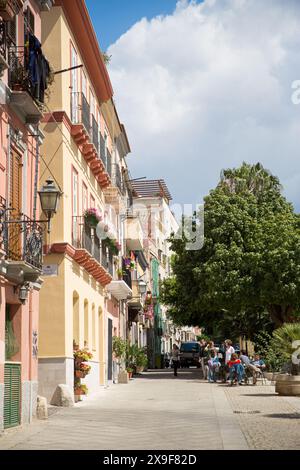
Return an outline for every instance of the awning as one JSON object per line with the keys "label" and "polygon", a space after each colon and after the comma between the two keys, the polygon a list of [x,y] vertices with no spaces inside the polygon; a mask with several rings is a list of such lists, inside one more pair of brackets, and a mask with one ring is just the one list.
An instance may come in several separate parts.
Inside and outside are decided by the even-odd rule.
{"label": "awning", "polygon": [[115,280],[106,286],[107,291],[111,293],[117,300],[124,300],[129,298],[132,297],[132,291],[125,281],[121,280]]}

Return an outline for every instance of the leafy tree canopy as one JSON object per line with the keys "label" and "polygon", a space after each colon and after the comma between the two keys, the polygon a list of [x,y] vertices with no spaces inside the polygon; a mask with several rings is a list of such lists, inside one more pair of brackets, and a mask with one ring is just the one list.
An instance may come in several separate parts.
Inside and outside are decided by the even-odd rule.
{"label": "leafy tree canopy", "polygon": [[199,251],[185,250],[186,240],[171,238],[171,246],[175,254],[173,261],[173,277],[165,281],[162,288],[162,297],[165,304],[169,306],[169,314],[177,324],[185,324],[205,326],[218,326],[232,334],[244,334],[251,338],[260,328],[270,328],[270,319],[277,327],[296,318],[300,300],[300,242],[299,217],[281,193],[282,189],[278,178],[269,173],[261,164],[251,165],[244,163],[240,168],[223,170],[219,184],[205,199],[204,214],[204,247]]}

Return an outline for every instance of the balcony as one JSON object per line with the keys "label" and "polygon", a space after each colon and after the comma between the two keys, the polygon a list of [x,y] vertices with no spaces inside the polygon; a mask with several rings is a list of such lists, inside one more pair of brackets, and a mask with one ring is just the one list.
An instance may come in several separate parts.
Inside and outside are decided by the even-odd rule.
{"label": "balcony", "polygon": [[132,251],[143,251],[143,239],[144,239],[142,226],[140,221],[138,217],[127,212],[127,217],[125,221],[125,236],[127,248]]}
{"label": "balcony", "polygon": [[127,284],[130,289],[132,289],[132,284],[131,271],[126,269],[125,268],[125,263],[123,263],[123,281]]}
{"label": "balcony", "polygon": [[31,81],[24,48],[15,46],[10,48],[8,54],[9,72],[8,83],[11,90],[10,99],[10,106],[23,122],[27,124],[37,124],[40,120],[42,116],[42,112],[35,98],[36,88]]}
{"label": "balcony", "polygon": [[0,261],[0,266],[6,277],[14,281],[20,281],[36,282],[41,273],[43,259],[42,255],[43,245],[43,228],[38,224],[23,214],[18,215],[14,214],[10,211],[5,210],[5,201],[1,198],[2,209],[0,209],[0,250],[4,255],[4,259]]}
{"label": "balcony", "polygon": [[81,145],[88,142],[91,128],[90,121],[90,106],[83,92],[71,92],[71,120],[73,125],[72,134],[74,139],[76,143]]}
{"label": "balcony", "polygon": [[132,297],[128,302],[128,306],[130,309],[139,310],[143,308],[143,307],[139,285],[138,280],[132,280]]}
{"label": "balcony", "polygon": [[54,5],[54,0],[38,0],[38,1],[41,11],[50,11],[50,10]]}
{"label": "balcony", "polygon": [[72,219],[72,244],[75,248],[80,249],[85,249],[96,261],[102,265],[102,256],[100,240],[97,237],[95,229],[86,224],[83,216],[74,216]]}
{"label": "balcony", "polygon": [[0,3],[0,15],[4,21],[11,21],[20,11],[23,6],[23,0],[1,0]]}
{"label": "balcony", "polygon": [[106,170],[107,172],[111,179],[112,175],[112,158],[110,153],[107,148],[106,163]]}
{"label": "balcony", "polygon": [[97,151],[98,154],[99,150],[99,129],[98,124],[94,116],[92,114],[92,123],[91,132],[92,142],[94,145]]}
{"label": "balcony", "polygon": [[112,172],[111,185],[104,190],[105,199],[106,203],[114,205],[122,204],[122,209],[124,210],[126,209],[125,204],[122,200],[123,195],[124,191],[124,187],[120,167],[118,164],[114,164],[113,167]]}
{"label": "balcony", "polygon": [[132,297],[132,291],[130,288],[124,280],[113,280],[107,287],[108,292],[109,292],[118,300],[125,300],[131,297]]}
{"label": "balcony", "polygon": [[3,22],[4,21],[0,22],[0,78],[2,77],[5,70],[9,67],[7,55],[7,44],[6,27],[5,23]]}

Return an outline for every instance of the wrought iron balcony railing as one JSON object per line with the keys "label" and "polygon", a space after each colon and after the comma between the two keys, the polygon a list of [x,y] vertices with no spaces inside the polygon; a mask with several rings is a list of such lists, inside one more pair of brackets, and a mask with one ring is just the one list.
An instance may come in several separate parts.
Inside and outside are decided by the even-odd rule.
{"label": "wrought iron balcony railing", "polygon": [[118,164],[115,164],[114,167],[113,182],[114,186],[118,187],[119,190],[122,194],[124,189],[120,168]]}
{"label": "wrought iron balcony railing", "polygon": [[20,11],[23,5],[23,1],[21,0],[1,0],[0,3],[0,16],[6,21],[11,21]]}
{"label": "wrought iron balcony railing", "polygon": [[1,197],[0,220],[0,241],[1,247],[4,252],[5,256],[8,261],[25,262],[31,266],[39,270],[42,270],[43,245],[43,227],[23,214],[17,214],[10,210],[5,209],[5,201]]}
{"label": "wrought iron balcony railing", "polygon": [[97,236],[95,229],[91,227],[85,222],[84,217],[80,216],[74,216],[72,219],[72,245],[76,248],[80,249],[81,248],[87,250],[91,256],[101,263],[101,258],[100,241]]}
{"label": "wrought iron balcony railing", "polygon": [[71,92],[71,120],[73,124],[82,124],[89,135],[91,130],[90,115],[90,106],[83,92]]}
{"label": "wrought iron balcony railing", "polygon": [[124,259],[123,261],[123,279],[126,284],[132,289],[132,282],[131,271],[126,269]]}
{"label": "wrought iron balcony railing", "polygon": [[106,149],[105,140],[100,132],[100,157],[106,169]]}
{"label": "wrought iron balcony railing", "polygon": [[113,265],[113,256],[110,252],[106,244],[99,240],[96,233],[96,229],[90,226],[86,223],[83,216],[73,216],[72,221],[72,244],[75,248],[79,249],[83,249],[87,250],[90,255],[106,270],[112,275],[114,270]]}
{"label": "wrought iron balcony railing", "polygon": [[6,26],[5,22],[1,21],[0,24],[0,55],[5,61],[7,58],[7,43]]}
{"label": "wrought iron balcony railing", "polygon": [[106,163],[106,170],[110,177],[112,177],[112,158],[110,153],[107,148]]}
{"label": "wrought iron balcony railing", "polygon": [[99,129],[98,124],[94,116],[92,114],[92,122],[91,135],[92,141],[94,145],[97,150],[98,153],[99,151]]}

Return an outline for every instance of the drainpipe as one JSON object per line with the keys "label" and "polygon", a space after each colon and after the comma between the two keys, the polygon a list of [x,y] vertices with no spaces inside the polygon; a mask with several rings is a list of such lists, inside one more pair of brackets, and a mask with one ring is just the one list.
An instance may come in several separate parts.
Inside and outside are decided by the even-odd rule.
{"label": "drainpipe", "polygon": [[5,196],[7,204],[8,206],[9,200],[10,180],[10,174],[11,170],[10,165],[11,158],[10,160],[11,146],[11,128],[10,124],[8,124],[7,141],[7,145],[6,166],[7,170],[6,183],[6,194]]}
{"label": "drainpipe", "polygon": [[39,139],[39,126],[37,123],[36,129],[36,133],[35,137],[36,143],[36,155],[35,164],[34,183],[34,189],[33,208],[33,221],[37,220],[36,219],[37,203],[38,183],[38,179],[39,159],[39,148],[40,144]]}
{"label": "drainpipe", "polygon": [[32,358],[33,346],[32,341],[33,337],[32,332],[32,310],[33,312],[32,305],[32,297],[33,293],[29,291],[29,387],[30,391],[29,398],[30,399],[29,406],[29,425],[32,421],[32,376],[31,378],[32,372]]}

